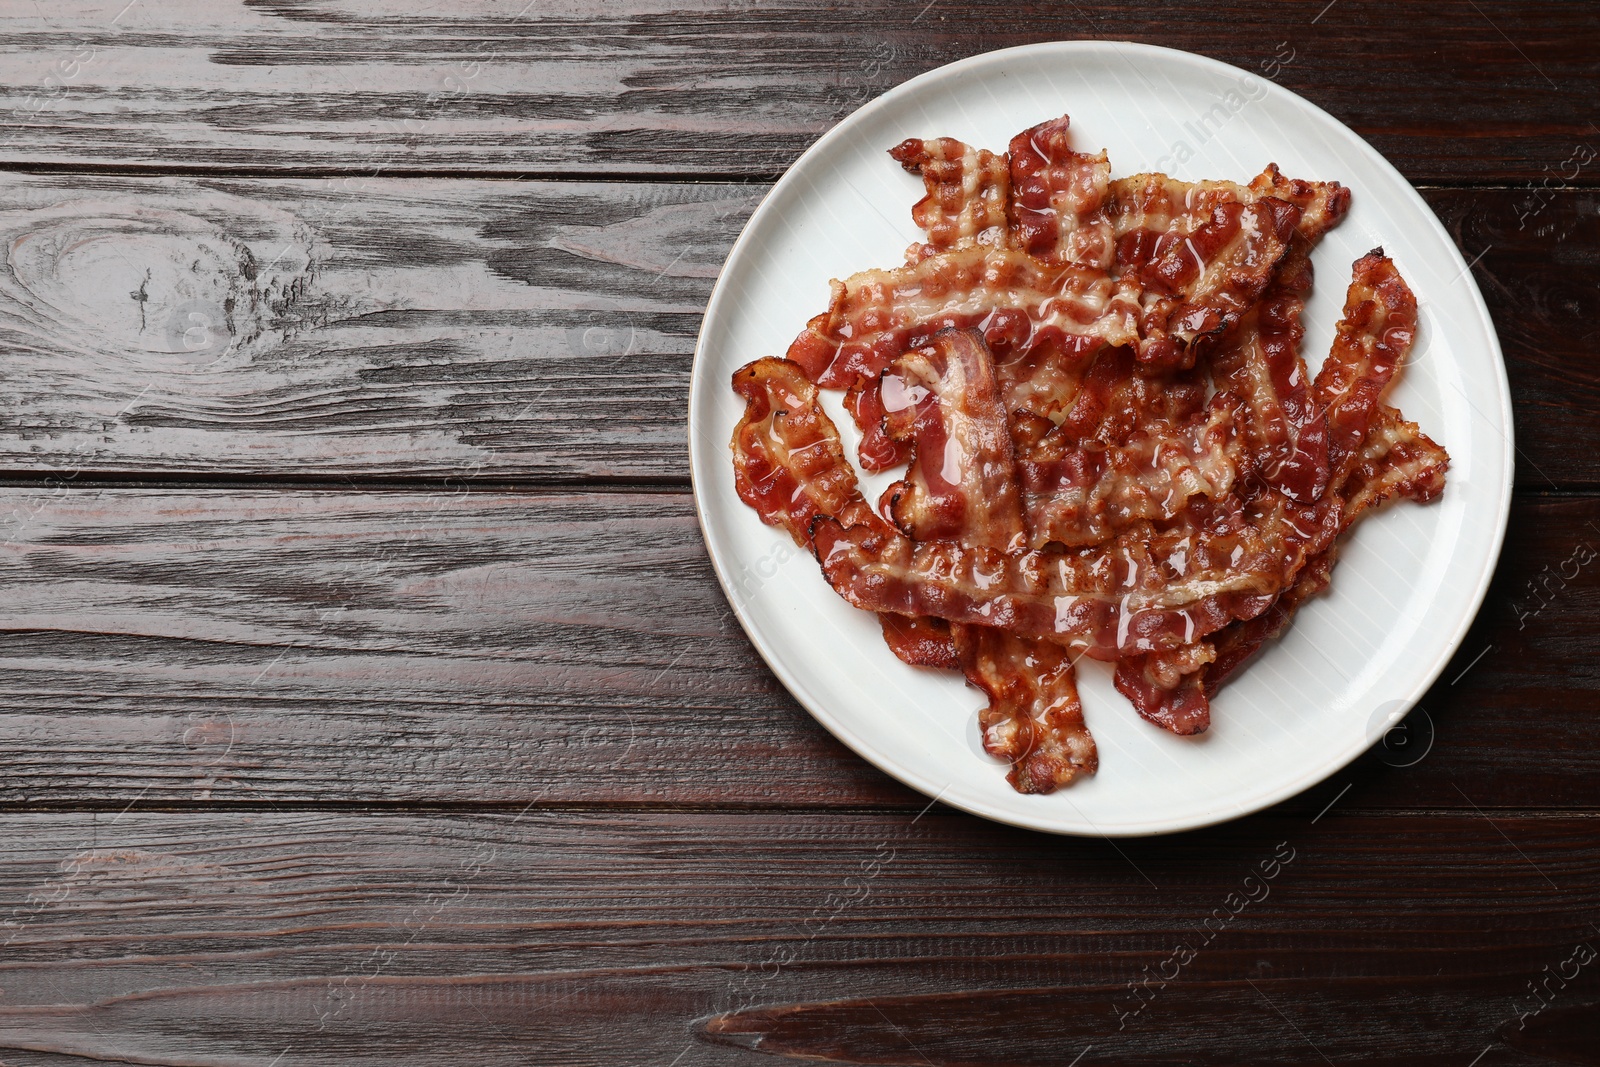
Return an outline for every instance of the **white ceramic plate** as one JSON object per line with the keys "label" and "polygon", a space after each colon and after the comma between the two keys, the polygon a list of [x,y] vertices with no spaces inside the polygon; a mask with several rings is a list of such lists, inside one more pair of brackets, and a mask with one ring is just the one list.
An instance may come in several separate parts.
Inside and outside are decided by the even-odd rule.
{"label": "white ceramic plate", "polygon": [[[986,818],[1051,832],[1109,836],[1154,834],[1199,827],[1254,812],[1316,784],[1355,758],[1398,722],[1443,670],[1477,611],[1498,555],[1508,512],[1513,453],[1509,394],[1497,339],[1470,268],[1422,198],[1370,145],[1327,113],[1261,77],[1197,55],[1131,43],[1063,42],[1008,49],[963,60],[911,80],[857,111],[808,150],[771,191],[736,242],[709,302],[693,367],[689,422],[695,498],[712,561],[744,630],[787,688],[828,730],[877,767],[931,797]],[[846,605],[824,582],[814,561],[737,499],[727,442],[744,406],[728,386],[733,370],[758,357],[782,354],[808,318],[827,307],[829,279],[871,267],[894,267],[919,234],[909,215],[922,187],[885,153],[905,137],[946,135],[999,151],[1017,131],[1067,112],[1080,150],[1108,149],[1115,177],[1162,169],[1180,178],[1246,181],[1274,161],[1290,176],[1341,181],[1353,190],[1352,211],[1315,251],[1317,287],[1307,308],[1305,353],[1313,371],[1330,345],[1353,261],[1376,245],[1385,247],[1418,295],[1423,328],[1391,401],[1450,451],[1452,466],[1443,496],[1427,507],[1403,502],[1363,521],[1347,541],[1330,592],[1303,607],[1290,631],[1225,687],[1214,703],[1212,727],[1198,738],[1179,738],[1143,722],[1112,686],[1107,665],[1083,660],[1079,671],[1085,714],[1101,754],[1098,774],[1048,796],[1019,796],[1004,780],[1005,765],[983,753],[975,718],[983,699],[956,675],[906,667],[885,647],[875,617]],[[853,454],[854,430],[835,402],[830,409]],[[866,480],[869,500],[887,479]]]}

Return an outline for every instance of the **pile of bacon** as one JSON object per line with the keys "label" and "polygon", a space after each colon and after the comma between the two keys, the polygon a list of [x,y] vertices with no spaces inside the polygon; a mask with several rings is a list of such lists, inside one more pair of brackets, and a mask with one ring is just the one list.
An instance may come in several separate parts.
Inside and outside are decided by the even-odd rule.
{"label": "pile of bacon", "polygon": [[[1022,793],[1047,793],[1098,767],[1074,680],[1077,656],[1115,661],[1115,684],[1146,720],[1181,735],[1205,731],[1215,690],[1329,581],[1338,535],[1371,507],[1397,496],[1426,502],[1442,491],[1448,454],[1381,399],[1413,344],[1416,299],[1381,249],[1357,260],[1333,347],[1313,381],[1298,351],[1314,243],[1345,216],[1351,195],[1340,184],[1285,179],[1273,164],[1246,186],[1224,181],[1186,183],[1155,173],[1112,181],[1107,155],[1073,151],[1066,117],[1021,132],[1000,155],[947,138],[905,141],[889,153],[927,187],[912,216],[927,236],[896,270],[868,270],[833,284],[830,308],[810,321],[782,359],[763,358],[736,371],[732,386],[748,405],[731,441],[741,499],[816,555],[827,581],[848,603],[878,614],[888,646],[909,665],[958,670],[990,700],[979,721],[987,751],[1010,762],[1009,782]],[[874,508],[864,499],[835,428],[819,404],[818,388],[839,389],[862,435],[857,458],[865,471],[908,467]]]}

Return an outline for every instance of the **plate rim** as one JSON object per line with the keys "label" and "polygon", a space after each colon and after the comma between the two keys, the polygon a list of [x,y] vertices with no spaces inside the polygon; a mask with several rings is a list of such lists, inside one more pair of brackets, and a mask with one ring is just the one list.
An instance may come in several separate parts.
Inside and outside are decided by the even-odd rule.
{"label": "plate rim", "polygon": [[[711,565],[730,609],[765,664],[809,715],[860,758],[931,800],[998,823],[1060,836],[1095,838],[1137,838],[1198,830],[1255,814],[1311,789],[1350,765],[1404,719],[1443,673],[1480,613],[1502,553],[1509,520],[1515,474],[1514,424],[1509,381],[1498,334],[1477,281],[1457,244],[1411,181],[1361,135],[1319,105],[1269,79],[1220,60],[1175,48],[1123,40],[1081,39],[1038,42],[984,52],[943,64],[896,85],[839,120],[796,158],[764,195],[728,252],[706,304],[691,361],[687,421],[691,485],[696,517]],[[918,772],[862,741],[817,699],[768,644],[747,614],[716,550],[708,518],[711,491],[696,462],[702,451],[695,423],[709,375],[701,372],[709,329],[730,292],[729,267],[741,258],[776,201],[775,194],[792,182],[804,161],[826,151],[855,125],[928,84],[1027,54],[1103,52],[1119,55],[1131,51],[1164,62],[1191,65],[1209,73],[1248,76],[1268,93],[1307,109],[1347,133],[1375,166],[1396,180],[1447,249],[1465,279],[1488,345],[1497,388],[1502,477],[1498,487],[1498,516],[1468,603],[1439,653],[1386,718],[1369,721],[1365,737],[1275,789],[1215,808],[1103,830],[1078,811],[1089,830],[944,796],[951,785],[937,786]]]}

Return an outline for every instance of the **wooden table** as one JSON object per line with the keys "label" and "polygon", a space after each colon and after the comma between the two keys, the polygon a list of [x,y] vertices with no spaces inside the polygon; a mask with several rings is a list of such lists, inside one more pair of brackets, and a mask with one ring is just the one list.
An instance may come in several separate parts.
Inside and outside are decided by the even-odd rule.
{"label": "wooden table", "polygon": [[[1591,4],[1386,3],[844,4],[629,0],[597,15],[570,0],[429,6],[400,0],[141,0],[32,6],[17,0],[0,23],[3,98],[0,449],[0,664],[0,1062],[9,1065],[765,1064],[764,1053],[868,1064],[1596,1064],[1600,883],[1600,612],[1600,294],[1600,15]],[[805,146],[860,103],[919,72],[991,48],[1062,38],[1120,38],[1178,46],[1273,75],[1364,134],[1415,182],[1457,239],[1496,317],[1517,405],[1517,491],[1508,543],[1482,614],[1411,728],[1436,734],[1425,758],[1373,755],[1268,813],[1199,833],[1120,842],[1036,836],[929,804],[833,742],[785,693],[747,645],[711,575],[689,500],[683,412],[699,314],[730,243],[769,185]]]}

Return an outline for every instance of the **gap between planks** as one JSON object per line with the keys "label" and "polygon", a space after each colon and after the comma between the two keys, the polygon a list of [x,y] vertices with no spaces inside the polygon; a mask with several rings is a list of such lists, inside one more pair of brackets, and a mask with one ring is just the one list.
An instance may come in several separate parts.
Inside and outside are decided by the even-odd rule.
{"label": "gap between planks", "polygon": [[[787,173],[788,167],[761,173],[722,172],[686,170],[681,172],[617,172],[578,170],[467,170],[451,168],[364,167],[249,167],[137,163],[117,164],[52,161],[0,160],[0,177],[9,174],[44,176],[85,175],[138,178],[202,178],[224,180],[317,180],[350,177],[478,181],[640,184],[672,184],[758,186],[772,185]],[[1510,182],[1500,179],[1465,179],[1453,181],[1425,180],[1410,183],[1418,192],[1525,192],[1538,187],[1536,181]],[[1564,179],[1554,191],[1575,192],[1600,188],[1600,174],[1580,173],[1569,180]]]}
{"label": "gap between planks", "polygon": [[652,494],[675,495],[691,492],[692,484],[689,476],[632,476],[610,479],[601,477],[549,475],[521,478],[490,477],[480,478],[455,475],[429,476],[339,475],[317,476],[257,474],[229,474],[209,475],[187,472],[80,471],[76,473],[53,471],[0,471],[0,488],[90,491],[103,489],[196,490],[211,491],[277,489],[285,491],[403,493],[445,490],[508,494],[521,494],[590,492],[613,494]]}
{"label": "gap between planks", "polygon": [[619,172],[576,170],[472,170],[399,166],[249,167],[139,163],[122,164],[52,161],[0,160],[0,175],[11,173],[44,176],[86,175],[159,179],[181,177],[241,180],[313,180],[333,178],[419,179],[637,184],[719,184],[741,186],[772,185],[787,169],[753,173],[688,170],[680,172]]}
{"label": "gap between planks", "polygon": [[[30,815],[91,814],[237,813],[332,814],[383,817],[461,816],[465,817],[520,816],[527,814],[598,814],[755,815],[776,813],[830,817],[904,815],[931,818],[982,818],[920,797],[903,803],[894,802],[835,805],[811,803],[589,801],[560,800],[511,803],[500,801],[408,801],[358,800],[206,801],[165,799],[158,801],[88,800],[57,803],[24,803],[0,801],[0,817]],[[1549,820],[1600,820],[1600,808],[1558,808],[1521,805],[1481,806],[1362,807],[1341,811],[1336,803],[1328,814],[1369,818],[1459,818],[1469,814]],[[1235,823],[1260,818],[1309,816],[1320,794],[1320,785],[1312,788],[1272,807],[1230,820]],[[1182,833],[1150,836],[1181,837]]]}

